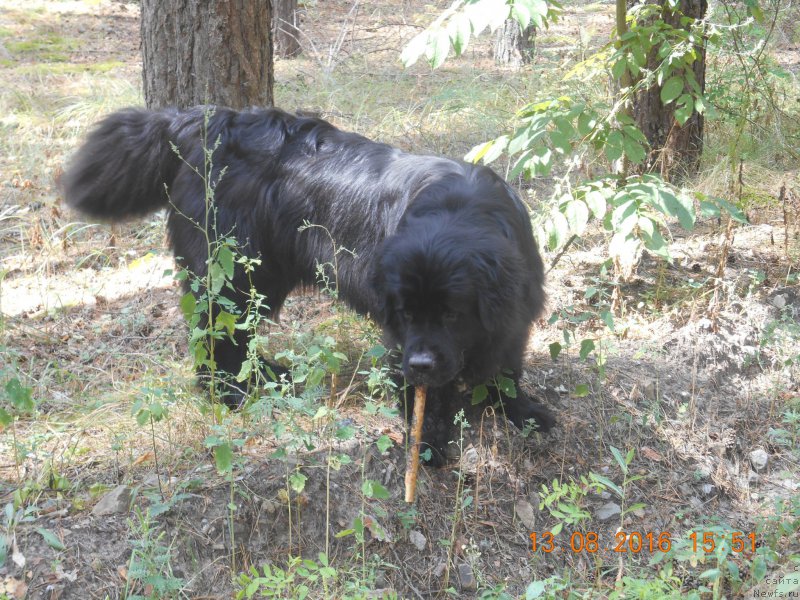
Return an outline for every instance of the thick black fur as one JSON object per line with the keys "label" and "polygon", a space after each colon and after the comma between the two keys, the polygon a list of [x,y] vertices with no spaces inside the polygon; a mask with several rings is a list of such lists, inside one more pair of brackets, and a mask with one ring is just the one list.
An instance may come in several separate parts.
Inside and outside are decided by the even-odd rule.
{"label": "thick black fur", "polygon": [[[274,317],[294,287],[319,285],[318,265],[334,264],[331,239],[348,251],[336,255],[337,273],[328,272],[340,298],[361,314],[369,314],[382,325],[388,346],[403,349],[402,372],[409,384],[429,386],[424,440],[434,448],[436,463],[442,458],[453,416],[462,404],[464,384],[474,387],[505,371],[517,384],[530,325],[543,309],[543,265],[535,244],[526,208],[508,185],[488,168],[439,157],[413,155],[338,129],[323,120],[294,116],[276,109],[228,110],[199,107],[185,111],[122,110],[104,119],[89,136],[61,179],[67,204],[98,220],[124,220],[167,207],[170,243],[180,265],[201,277],[206,273],[207,245],[203,227],[206,215],[204,173],[204,146],[214,149],[210,174],[217,211],[215,236],[234,234],[243,253],[262,261],[250,280],[266,297]],[[518,388],[516,398],[500,395],[507,415],[518,426],[534,418],[542,431],[551,428],[553,417]],[[237,374],[247,349],[246,333],[237,330],[235,341],[216,341],[215,356],[219,370]],[[237,266],[233,282],[239,307],[245,307],[251,282]],[[301,229],[305,222],[321,227]]]}

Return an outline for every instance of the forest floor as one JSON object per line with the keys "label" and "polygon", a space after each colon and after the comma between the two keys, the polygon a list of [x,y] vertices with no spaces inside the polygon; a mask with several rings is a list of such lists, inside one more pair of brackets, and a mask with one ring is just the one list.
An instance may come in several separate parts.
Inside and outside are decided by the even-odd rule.
{"label": "forest floor", "polygon": [[[620,286],[622,301],[612,333],[597,315],[612,289],[598,274],[608,242],[599,230],[574,243],[547,275],[548,312],[572,311],[572,340],[593,339],[601,353],[581,360],[576,341],[553,361],[547,348],[564,340],[564,322],[541,321],[533,328],[522,386],[556,413],[559,426],[548,435],[525,434],[490,414],[464,431],[446,469],[421,469],[417,503],[403,503],[404,423],[367,384],[368,352],[380,337],[376,329],[321,294],[293,296],[269,334],[271,352],[288,345],[300,353],[328,343],[349,359],[331,389],[312,391],[327,415],[289,411],[219,417],[194,386],[172,257],[166,249],[163,214],[114,228],[84,223],[63,204],[55,182],[64,162],[94,121],[117,107],[141,105],[138,4],[106,1],[0,0],[0,388],[5,404],[15,395],[12,380],[31,390],[37,407],[0,432],[0,530],[9,551],[0,560],[0,598],[229,598],[246,585],[237,574],[272,564],[270,579],[251,584],[276,598],[317,598],[425,598],[448,593],[461,598],[513,598],[546,594],[606,597],[623,587],[630,597],[657,598],[696,590],[704,597],[747,597],[782,586],[800,567],[800,291],[796,282],[800,256],[800,179],[795,163],[779,156],[742,161],[741,178],[750,225],[734,227],[727,242],[724,221],[704,220],[691,232],[673,229],[671,265],[645,254],[631,279]],[[524,102],[561,93],[561,75],[609,36],[612,20],[609,4],[570,5],[560,22],[537,36],[535,61],[521,70],[498,69],[490,58],[488,37],[435,72],[421,64],[405,71],[398,59],[402,46],[446,5],[408,1],[365,4],[334,0],[307,5],[303,57],[276,61],[276,99],[281,108],[311,110],[345,128],[416,152],[463,156],[472,146],[499,134]],[[709,123],[707,154],[697,185],[712,193],[735,189],[717,151],[725,145],[725,129]],[[211,436],[228,436],[237,448],[233,472],[219,475],[209,449]],[[775,59],[797,81],[797,32],[785,31],[775,39]],[[552,177],[521,185],[534,213],[556,184]],[[168,416],[138,423],[133,413],[143,401],[167,406]],[[546,550],[547,532],[562,527],[551,552]],[[597,487],[592,473],[616,484]],[[533,551],[531,533],[544,545]],[[736,531],[748,542],[736,548]]]}

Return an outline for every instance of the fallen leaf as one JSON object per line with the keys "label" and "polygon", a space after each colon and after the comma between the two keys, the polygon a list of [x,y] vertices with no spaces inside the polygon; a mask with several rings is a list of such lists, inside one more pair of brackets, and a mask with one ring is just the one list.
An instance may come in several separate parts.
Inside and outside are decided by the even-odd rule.
{"label": "fallen leaf", "polygon": [[646,458],[652,461],[657,462],[661,462],[663,459],[662,455],[654,449],[644,446],[641,450],[641,454]]}
{"label": "fallen leaf", "polygon": [[154,460],[155,456],[154,452],[150,451],[137,458],[134,462],[134,467],[150,461]]}
{"label": "fallen leaf", "polygon": [[20,551],[17,544],[15,536],[12,539],[12,560],[16,566],[21,569],[25,567],[26,562],[26,558]]}

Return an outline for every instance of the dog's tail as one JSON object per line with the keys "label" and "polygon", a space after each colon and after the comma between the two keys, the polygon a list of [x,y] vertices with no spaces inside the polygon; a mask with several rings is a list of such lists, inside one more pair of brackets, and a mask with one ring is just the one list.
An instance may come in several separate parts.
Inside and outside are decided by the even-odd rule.
{"label": "dog's tail", "polygon": [[168,201],[167,187],[171,184],[180,167],[180,158],[173,149],[171,127],[178,111],[170,110],[156,112],[137,109],[126,109],[112,114],[99,123],[73,158],[59,181],[67,204],[92,218],[107,221],[117,221],[145,215],[166,205]]}

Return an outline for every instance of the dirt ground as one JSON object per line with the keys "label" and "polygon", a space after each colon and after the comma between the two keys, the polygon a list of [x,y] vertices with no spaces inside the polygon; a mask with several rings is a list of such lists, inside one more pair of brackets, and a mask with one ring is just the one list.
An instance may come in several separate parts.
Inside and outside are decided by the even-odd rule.
{"label": "dirt ground", "polygon": [[[415,509],[403,502],[403,421],[362,411],[363,382],[339,386],[332,398],[342,420],[356,425],[357,435],[343,442],[333,437],[277,461],[281,445],[266,427],[240,422],[240,461],[231,479],[218,474],[203,440],[213,429],[209,414],[187,399],[195,395],[172,260],[165,248],[162,216],[114,228],[77,225],[61,203],[54,181],[68,146],[41,158],[49,167],[27,170],[10,159],[0,174],[0,253],[3,372],[22,372],[39,402],[37,419],[20,419],[15,434],[29,441],[19,472],[12,458],[10,430],[0,433],[2,505],[13,503],[19,479],[33,483],[35,520],[5,516],[5,531],[16,540],[0,576],[0,598],[119,598],[152,594],[157,585],[129,573],[132,551],[158,561],[156,537],[168,551],[168,571],[161,563],[152,569],[185,580],[179,597],[202,599],[233,597],[232,575],[266,563],[285,568],[287,556],[317,557],[323,551],[338,569],[340,597],[347,597],[347,582],[372,589],[369,598],[430,598],[451,587],[458,598],[523,597],[529,584],[549,578],[577,582],[586,595],[604,598],[621,578],[658,572],[648,565],[660,552],[613,552],[623,533],[668,534],[675,540],[723,525],[753,535],[760,547],[772,535],[785,557],[800,553],[796,530],[783,536],[771,529],[779,501],[797,498],[800,488],[799,423],[786,420],[800,409],[797,360],[800,356],[800,293],[796,281],[799,206],[789,205],[789,219],[775,207],[751,214],[752,225],[734,228],[723,280],[714,287],[725,227],[711,219],[673,241],[671,266],[645,255],[632,279],[621,287],[623,302],[612,336],[595,316],[573,327],[575,337],[599,339],[605,361],[603,378],[594,360],[581,360],[575,345],[552,361],[548,345],[563,340],[562,325],[540,321],[532,332],[522,386],[557,414],[558,426],[551,434],[527,436],[490,413],[472,423],[446,469],[422,469]],[[307,63],[277,62],[277,85],[288,99],[310,69],[352,68],[353,56],[395,54],[437,7],[420,8],[411,2],[356,6],[337,1],[309,7]],[[56,2],[53,32],[82,43],[66,50],[72,64],[115,62],[119,79],[138,82],[138,8],[135,4]],[[560,535],[555,552],[532,551],[531,534],[543,535],[561,520],[540,506],[541,487],[599,474],[622,486],[625,478],[611,448],[634,452],[623,494],[589,491],[574,503],[590,516]],[[598,300],[583,297],[596,278],[605,246],[599,232],[572,247],[547,275],[549,310],[596,310]],[[370,325],[346,316],[322,295],[297,295],[289,301],[281,322],[272,332],[278,342],[296,331],[330,330],[345,321],[346,332],[337,334],[353,364],[361,348],[350,340],[377,335]],[[169,423],[160,423],[156,432],[137,426],[129,411],[141,387],[180,389]],[[541,46],[549,61],[590,20],[600,32],[611,22],[608,12],[571,8]],[[0,27],[29,35],[48,15],[26,16],[21,3],[0,2]],[[752,595],[765,578],[785,572],[753,573],[753,551],[727,557],[739,567],[742,586],[727,597]],[[695,560],[675,564],[687,590],[703,584],[700,574],[721,564],[699,552]],[[377,118],[349,113],[323,115],[369,135],[380,126]],[[513,77],[491,65],[484,41],[465,58],[490,77]],[[98,501],[117,488],[140,512],[97,510]],[[597,533],[601,548],[597,554],[569,549],[570,533]],[[774,199],[782,183],[800,195],[796,172],[762,190]],[[6,50],[5,71],[32,59],[22,50]],[[389,491],[386,498],[367,498],[363,481],[377,481]],[[423,133],[387,140],[404,146],[432,139]],[[374,444],[383,434],[397,442],[383,453]],[[306,477],[302,490],[293,489],[289,478],[299,471]],[[355,521],[365,524],[363,543],[350,533]],[[331,457],[344,454],[351,462],[331,468]],[[158,507],[152,522],[140,517],[146,508]],[[324,53],[338,43],[338,65]],[[456,149],[482,140],[455,140]],[[436,142],[419,151],[441,151]],[[425,71],[411,71],[424,85]]]}

